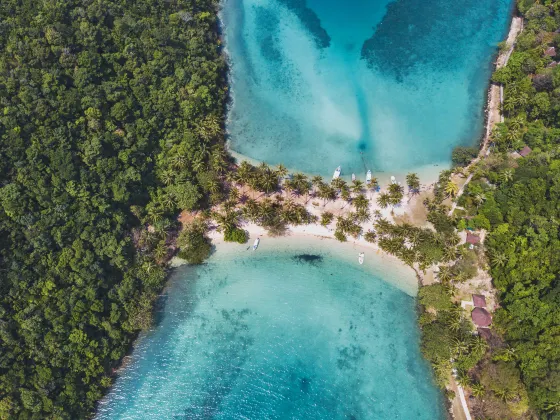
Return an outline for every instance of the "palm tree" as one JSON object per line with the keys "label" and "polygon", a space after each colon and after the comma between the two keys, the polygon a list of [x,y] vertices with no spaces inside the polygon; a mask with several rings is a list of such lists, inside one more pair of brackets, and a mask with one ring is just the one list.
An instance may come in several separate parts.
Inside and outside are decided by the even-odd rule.
{"label": "palm tree", "polygon": [[497,397],[505,402],[513,400],[517,395],[517,393],[513,390],[509,388],[498,388],[493,390],[495,394]]}
{"label": "palm tree", "polygon": [[312,184],[312,185],[318,189],[320,185],[324,184],[323,183],[323,179],[321,176],[315,175],[317,176],[313,176],[311,180]]}
{"label": "palm tree", "polygon": [[500,175],[502,182],[506,183],[512,180],[513,178],[513,170],[511,169],[505,169]]}
{"label": "palm tree", "polygon": [[176,204],[175,196],[170,193],[166,193],[168,194],[163,194],[161,198],[161,202],[165,208],[170,209],[174,209]]}
{"label": "palm tree", "polygon": [[227,211],[223,214],[216,212],[212,212],[212,216],[218,225],[217,231],[224,232],[231,230],[236,226],[237,222],[238,216],[237,212],[231,211],[227,212]]}
{"label": "palm tree", "polygon": [[215,115],[209,115],[197,125],[196,130],[197,134],[201,137],[206,140],[210,140],[218,136],[221,132],[221,126],[219,117]]}
{"label": "palm tree", "polygon": [[379,182],[377,178],[373,176],[369,184],[370,188],[373,192],[375,192],[379,190]]}
{"label": "palm tree", "polygon": [[364,235],[364,239],[368,242],[372,243],[376,241],[377,235],[374,230],[368,230]]}
{"label": "palm tree", "polygon": [[241,196],[240,192],[237,188],[233,187],[232,187],[229,192],[229,200],[230,200],[237,203],[239,200]]}
{"label": "palm tree", "polygon": [[516,146],[520,139],[521,134],[520,131],[511,129],[509,130],[508,130],[506,135],[506,139],[508,142],[508,146],[511,148],[516,148]]}
{"label": "palm tree", "polygon": [[340,232],[346,233],[350,230],[352,225],[352,221],[350,219],[342,217],[343,216],[338,216],[337,219],[336,225],[336,229],[342,231]]}
{"label": "palm tree", "polygon": [[408,173],[406,177],[406,181],[410,192],[414,193],[418,193],[419,192],[420,184],[419,179],[416,173]]}
{"label": "palm tree", "polygon": [[329,212],[324,212],[321,216],[321,225],[326,227],[327,226],[332,222],[334,217],[333,213]]}
{"label": "palm tree", "polygon": [[370,214],[367,208],[361,208],[357,210],[356,214],[356,218],[358,222],[363,223],[367,222],[372,219],[371,218]]}
{"label": "palm tree", "polygon": [[220,185],[218,181],[214,179],[212,179],[208,181],[207,186],[209,192],[213,194],[215,194],[219,192],[220,190]]}
{"label": "palm tree", "polygon": [[362,181],[355,179],[357,180],[353,180],[352,183],[353,184],[351,188],[354,193],[357,194],[361,193],[364,187],[364,183]]}
{"label": "palm tree", "polygon": [[457,256],[457,252],[455,247],[451,246],[447,246],[449,247],[444,248],[444,261],[452,261],[456,260]]}
{"label": "palm tree", "polygon": [[414,245],[414,246],[418,245],[421,241],[422,237],[422,231],[419,229],[415,228],[410,231],[407,236],[410,243]]}
{"label": "palm tree", "polygon": [[[350,203],[352,200],[349,187],[346,185],[341,189],[341,193],[340,195],[342,199],[348,203]],[[341,208],[343,208],[347,205],[345,205]]]}
{"label": "palm tree", "polygon": [[446,183],[444,191],[447,195],[448,196],[453,198],[456,197],[459,191],[459,187],[452,181],[450,180]]}
{"label": "palm tree", "polygon": [[339,190],[343,188],[343,186],[346,186],[346,181],[345,181],[341,178],[335,178],[337,179],[333,179],[331,182],[332,187]]}
{"label": "palm tree", "polygon": [[305,194],[306,196],[306,200],[307,202],[307,197],[309,193],[310,188],[310,184],[308,180],[307,176],[301,173],[298,173],[294,174],[291,181],[293,185],[295,190],[297,190],[298,194]]}
{"label": "palm tree", "polygon": [[249,184],[249,183],[253,177],[253,167],[247,161],[243,161],[239,166],[237,169],[237,175],[236,180],[239,184],[244,185]]}
{"label": "palm tree", "polygon": [[258,203],[258,216],[265,224],[271,221],[274,217],[276,213],[274,206],[271,200],[267,198]]}
{"label": "palm tree", "polygon": [[367,209],[367,208],[369,204],[369,200],[362,194],[360,194],[353,200],[353,204],[357,210],[363,209]]}
{"label": "palm tree", "polygon": [[387,208],[390,203],[390,199],[391,199],[390,195],[386,193],[381,193],[377,199],[377,204],[382,208]]}
{"label": "palm tree", "polygon": [[499,267],[503,267],[508,261],[508,259],[506,255],[502,253],[495,253],[497,254],[492,254],[490,257],[490,262],[492,266]]}
{"label": "palm tree", "polygon": [[476,354],[481,354],[481,355],[485,353],[488,347],[487,343],[486,342],[481,336],[473,338],[473,339],[470,344],[472,352]]}
{"label": "palm tree", "polygon": [[522,127],[524,122],[522,117],[520,116],[519,116],[509,120],[509,124],[508,125],[514,130],[520,130]]}
{"label": "palm tree", "polygon": [[560,412],[560,400],[555,400],[557,401],[547,402],[545,403],[544,407],[544,411],[548,413],[555,413]]}
{"label": "palm tree", "polygon": [[270,192],[275,191],[278,187],[278,177],[276,173],[272,171],[269,168],[261,174],[260,185],[266,194],[270,194]]}
{"label": "palm tree", "polygon": [[160,177],[162,181],[165,185],[169,185],[174,182],[175,176],[175,172],[171,170],[166,170],[161,173]]}
{"label": "palm tree", "polygon": [[452,342],[452,352],[457,356],[459,356],[465,354],[469,349],[469,347],[467,343],[463,340],[459,338],[455,338]]}
{"label": "palm tree", "polygon": [[165,242],[165,240],[163,240],[159,242],[154,251],[154,256],[160,263],[167,255],[169,250]]}
{"label": "palm tree", "polygon": [[451,267],[447,266],[439,266],[439,272],[437,273],[437,277],[439,281],[443,284],[446,284],[450,282],[452,278],[452,272]]}
{"label": "palm tree", "polygon": [[171,159],[172,166],[176,169],[183,169],[185,168],[188,161],[188,159],[185,155],[179,154],[175,155]]}
{"label": "palm tree", "polygon": [[226,152],[221,144],[215,146],[212,151],[210,159],[212,168],[215,171],[220,174],[222,174],[226,172],[229,166],[228,162],[228,158]]}
{"label": "palm tree", "polygon": [[484,202],[486,198],[484,194],[480,193],[477,193],[473,198],[473,202],[474,202],[477,208]]}
{"label": "palm tree", "polygon": [[245,204],[243,211],[246,217],[250,220],[254,221],[258,217],[259,207],[258,203],[256,200],[252,199],[248,199]]}
{"label": "palm tree", "polygon": [[463,371],[459,371],[457,374],[457,382],[460,386],[464,388],[468,388],[471,386],[472,382],[470,378],[467,373]]}
{"label": "palm tree", "polygon": [[517,101],[516,98],[509,96],[511,97],[506,97],[503,104],[503,110],[507,112],[509,114],[508,115],[515,110]]}
{"label": "palm tree", "polygon": [[330,185],[326,184],[320,184],[319,189],[318,196],[324,200],[324,206],[328,200],[332,200],[336,198],[336,191]]}
{"label": "palm tree", "polygon": [[298,213],[296,210],[297,206],[293,200],[287,200],[284,204],[282,208],[282,212],[281,216],[283,220],[287,223],[292,224],[297,224],[300,220]]}
{"label": "palm tree", "polygon": [[146,273],[149,273],[157,268],[157,265],[152,261],[145,261],[142,265],[142,267]]}
{"label": "palm tree", "polygon": [[286,177],[287,173],[288,175],[288,171],[287,169],[284,165],[280,164],[277,167],[275,172],[276,172],[277,177],[282,178]]}
{"label": "palm tree", "polygon": [[477,398],[481,398],[484,396],[485,392],[485,390],[482,384],[478,383],[472,383],[470,387],[472,395]]}

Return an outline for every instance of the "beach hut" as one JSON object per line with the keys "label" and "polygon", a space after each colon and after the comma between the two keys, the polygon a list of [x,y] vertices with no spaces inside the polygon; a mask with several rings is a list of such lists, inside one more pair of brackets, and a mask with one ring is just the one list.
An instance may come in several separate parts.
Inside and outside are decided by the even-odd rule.
{"label": "beach hut", "polygon": [[532,149],[527,146],[526,145],[523,149],[518,152],[520,156],[525,157],[529,155],[532,151]]}
{"label": "beach hut", "polygon": [[474,324],[478,327],[488,327],[492,322],[492,318],[489,312],[485,309],[480,307],[475,307],[471,313],[471,317]]}
{"label": "beach hut", "polygon": [[485,296],[477,294],[473,294],[472,297],[473,305],[474,307],[478,307],[485,308],[486,306]]}
{"label": "beach hut", "polygon": [[555,47],[550,47],[545,50],[545,55],[551,57],[557,56],[556,55]]}
{"label": "beach hut", "polygon": [[470,232],[467,232],[466,243],[473,245],[476,245],[480,243],[480,237]]}

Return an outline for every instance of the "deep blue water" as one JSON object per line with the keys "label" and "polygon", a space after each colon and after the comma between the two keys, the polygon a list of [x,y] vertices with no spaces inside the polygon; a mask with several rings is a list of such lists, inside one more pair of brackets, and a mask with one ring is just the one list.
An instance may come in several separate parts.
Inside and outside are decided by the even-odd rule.
{"label": "deep blue water", "polygon": [[402,172],[426,165],[447,165],[454,145],[474,145],[482,134],[484,100],[496,45],[506,36],[512,0],[256,0],[225,0],[223,12],[226,40],[231,62],[232,104],[228,126],[232,149],[253,158],[311,173],[330,174],[336,166],[342,165],[345,173],[363,174],[366,167],[375,171]]}
{"label": "deep blue water", "polygon": [[[317,419],[436,420],[444,418],[441,396],[433,385],[429,370],[419,351],[414,298],[374,274],[365,272],[357,263],[339,260],[320,250],[308,250],[306,255],[272,248],[255,253],[243,250],[234,255],[224,256],[218,254],[201,268],[180,268],[174,275],[166,292],[157,327],[140,340],[127,367],[98,411],[98,419]],[[383,273],[383,278],[391,282],[391,274]]]}

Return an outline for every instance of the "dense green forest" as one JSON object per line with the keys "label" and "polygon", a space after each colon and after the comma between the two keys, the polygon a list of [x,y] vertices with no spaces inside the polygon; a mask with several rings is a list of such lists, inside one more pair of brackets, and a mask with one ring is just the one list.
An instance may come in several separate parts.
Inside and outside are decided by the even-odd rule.
{"label": "dense green forest", "polygon": [[[461,223],[464,228],[475,218],[490,231],[485,246],[494,286],[498,289],[500,305],[494,316],[494,328],[499,336],[491,342],[491,360],[484,360],[474,374],[474,379],[486,385],[487,400],[494,398],[505,405],[498,414],[492,414],[493,407],[480,405],[480,415],[489,418],[507,418],[521,416],[520,403],[526,392],[529,407],[542,418],[560,419],[560,65],[555,65],[560,58],[560,3],[553,1],[535,2],[531,0],[521,0],[517,6],[525,18],[525,24],[507,66],[495,72],[493,80],[503,85],[505,122],[497,125],[492,134],[493,153],[476,167],[473,180],[459,202],[468,212]],[[532,150],[525,158],[515,153],[526,146]],[[525,391],[519,392],[519,380],[524,384]]]}
{"label": "dense green forest", "polygon": [[222,138],[223,113],[226,94],[225,64],[220,52],[216,0],[71,0],[59,1],[1,0],[0,13],[0,418],[82,418],[91,415],[95,403],[111,383],[111,376],[139,330],[150,325],[152,305],[166,277],[162,264],[172,252],[177,210],[198,208],[220,195],[216,176],[228,166]]}

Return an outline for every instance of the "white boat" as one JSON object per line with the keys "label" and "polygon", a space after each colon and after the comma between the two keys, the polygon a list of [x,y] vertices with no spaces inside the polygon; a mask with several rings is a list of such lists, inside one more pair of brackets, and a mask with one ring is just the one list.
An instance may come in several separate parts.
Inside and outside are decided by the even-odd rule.
{"label": "white boat", "polygon": [[336,179],[340,177],[341,171],[341,166],[338,166],[334,172],[333,177],[333,179]]}
{"label": "white boat", "polygon": [[253,251],[257,250],[258,247],[260,242],[260,238],[258,238],[254,241],[253,248],[252,246]]}
{"label": "white boat", "polygon": [[362,251],[359,255],[358,260],[360,265],[362,265],[364,262],[364,254]]}
{"label": "white boat", "polygon": [[371,183],[372,178],[372,174],[371,170],[368,170],[366,176],[366,182],[367,184]]}
{"label": "white boat", "polygon": [[353,172],[351,179],[352,177],[352,181],[355,181],[356,179],[356,177],[354,173]]}
{"label": "white boat", "polygon": [[393,176],[391,176],[391,184],[396,184],[396,178]]}

